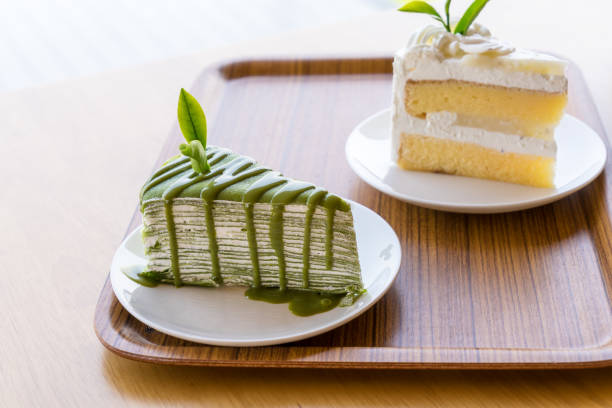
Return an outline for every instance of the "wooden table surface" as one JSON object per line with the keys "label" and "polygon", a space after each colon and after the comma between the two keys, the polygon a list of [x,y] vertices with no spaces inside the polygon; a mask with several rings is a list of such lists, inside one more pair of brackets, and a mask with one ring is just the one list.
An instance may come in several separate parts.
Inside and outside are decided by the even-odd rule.
{"label": "wooden table surface", "polygon": [[[137,190],[150,172],[175,118],[178,87],[188,87],[202,68],[213,61],[232,57],[316,54],[350,55],[379,53],[386,56],[406,42],[411,30],[427,21],[422,17],[386,12],[343,24],[171,60],[123,71],[0,95],[0,168],[4,184],[1,190],[0,253],[4,276],[0,289],[0,345],[0,406],[136,406],[140,405],[281,406],[525,406],[612,406],[612,369],[525,372],[288,370],[169,367],[137,363],[112,355],[98,342],[92,327],[93,311],[114,251],[124,233],[137,201]],[[608,132],[612,131],[612,39],[607,20],[612,10],[603,0],[569,8],[556,1],[523,1],[491,2],[480,19],[500,37],[521,46],[544,49],[570,57],[582,68]]]}

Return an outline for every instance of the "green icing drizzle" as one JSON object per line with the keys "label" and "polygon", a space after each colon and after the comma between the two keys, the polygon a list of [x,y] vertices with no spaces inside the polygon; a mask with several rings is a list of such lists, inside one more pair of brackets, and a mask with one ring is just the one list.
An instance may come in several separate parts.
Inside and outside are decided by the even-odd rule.
{"label": "green icing drizzle", "polygon": [[178,287],[182,286],[179,267],[178,256],[178,251],[176,234],[175,225],[173,218],[172,209],[172,204],[171,200],[164,200],[165,215],[169,241],[171,260],[172,270],[174,281],[174,285]]}
{"label": "green icing drizzle", "polygon": [[292,203],[297,196],[304,192],[315,188],[315,186],[309,183],[297,181],[289,180],[280,190],[275,193],[271,200],[271,204],[288,204]]}
{"label": "green icing drizzle", "polygon": [[202,190],[200,196],[204,201],[210,202],[214,200],[220,191],[240,181],[260,174],[266,171],[266,169],[262,167],[256,166],[254,160],[247,157],[237,157],[225,165],[221,173],[218,177],[211,179],[210,183],[204,188]]}
{"label": "green icing drizzle", "polygon": [[332,267],[332,261],[333,227],[333,223],[334,219],[335,211],[334,209],[326,208],[326,232],[325,249],[326,265],[326,269],[330,270]]}
{"label": "green icing drizzle", "polygon": [[211,263],[212,269],[213,281],[218,284],[222,284],[222,280],[219,263],[218,248],[215,226],[212,211],[212,203],[204,201],[205,219],[208,239],[209,249],[211,256]]}
{"label": "green icing drizzle", "polygon": [[284,253],[283,232],[283,213],[286,204],[290,203],[299,195],[304,192],[316,188],[311,184],[292,180],[284,184],[280,190],[275,193],[271,200],[273,207],[271,216],[269,233],[272,247],[277,257],[279,266],[279,286],[282,291],[286,289],[286,269]]}
{"label": "green icing drizzle", "polygon": [[176,156],[155,172],[153,174],[150,178],[152,180],[164,174],[180,165],[188,163],[190,159],[187,157],[178,155],[180,156]]}
{"label": "green icing drizzle", "polygon": [[147,272],[144,272],[146,266],[142,265],[132,265],[132,266],[121,268],[121,272],[127,277],[131,280],[143,286],[148,287],[155,287],[158,285],[158,281],[149,277],[143,276]]}
{"label": "green icing drizzle", "polygon": [[289,308],[295,315],[302,316],[309,316],[328,311],[339,305],[345,294],[323,294],[292,289],[280,290],[276,288],[257,287],[246,290],[245,294],[249,299],[254,300],[263,301],[274,304],[289,303]]}
{"label": "green icing drizzle", "polygon": [[253,203],[258,202],[263,194],[269,190],[287,182],[288,180],[279,173],[275,171],[271,171],[263,177],[255,182],[245,190],[242,199],[243,202],[249,203]]}
{"label": "green icing drizzle", "polygon": [[149,182],[145,185],[141,191],[140,198],[141,202],[143,201],[144,195],[147,191],[151,190],[154,187],[170,179],[175,176],[180,174],[186,171],[190,171],[191,167],[190,163],[179,163],[183,160],[176,162],[177,165],[171,166],[173,163],[167,166],[169,167],[167,171],[158,175],[157,177],[151,178]]}
{"label": "green icing drizzle", "polygon": [[308,288],[309,284],[310,254],[311,227],[313,215],[317,205],[327,193],[324,189],[317,188],[309,197],[307,201],[307,210],[305,216],[304,236],[303,245],[303,257],[302,280],[302,288]]}
{"label": "green icing drizzle", "polygon": [[245,203],[243,204],[245,211],[247,236],[249,247],[250,256],[252,264],[253,270],[253,281],[252,285],[255,287],[259,287],[261,283],[260,276],[258,254],[257,250],[256,233],[254,223],[253,213],[254,209],[252,203]]}
{"label": "green icing drizzle", "polygon": [[283,244],[283,217],[284,205],[278,204],[273,206],[270,221],[269,234],[272,247],[277,257],[279,270],[279,286],[282,290],[286,290],[286,269]]}
{"label": "green icing drizzle", "polygon": [[[174,282],[177,287],[182,285],[178,260],[176,229],[172,209],[173,199],[177,197],[198,197],[203,200],[206,220],[206,226],[211,256],[213,280],[218,284],[222,283],[219,261],[217,241],[213,215],[213,202],[222,191],[222,199],[243,202],[245,211],[246,229],[253,272],[253,287],[258,288],[261,283],[253,214],[255,203],[272,203],[272,212],[270,222],[270,240],[279,263],[279,282],[280,292],[288,291],[286,277],[283,238],[283,216],[285,205],[295,203],[307,204],[307,208],[304,230],[302,288],[308,288],[311,226],[313,215],[317,205],[322,205],[327,210],[326,233],[326,268],[331,269],[333,265],[333,225],[335,210],[350,211],[350,206],[338,196],[332,195],[309,183],[291,180],[274,171],[259,165],[251,158],[237,155],[226,149],[210,146],[207,149],[207,158],[211,168],[209,172],[201,174],[193,171],[188,157],[180,157],[169,162],[153,174],[140,192],[141,206],[148,199],[163,198],[171,255],[171,266]],[[238,188],[229,188],[242,181],[246,182]],[[291,304],[300,304],[300,300]],[[308,296],[325,296],[313,294]]]}
{"label": "green icing drizzle", "polygon": [[333,266],[333,256],[332,252],[333,248],[333,225],[334,221],[335,211],[341,208],[343,202],[345,201],[339,197],[335,195],[328,195],[323,202],[323,205],[326,209],[327,214],[326,219],[326,239],[325,243],[326,261],[326,269],[330,270]]}

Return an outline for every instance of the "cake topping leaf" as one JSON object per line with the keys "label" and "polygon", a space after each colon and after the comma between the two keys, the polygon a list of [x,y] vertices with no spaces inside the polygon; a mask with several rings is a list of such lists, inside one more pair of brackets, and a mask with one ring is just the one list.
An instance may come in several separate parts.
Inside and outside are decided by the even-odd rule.
{"label": "cake topping leaf", "polygon": [[191,158],[193,170],[199,173],[205,173],[211,170],[207,160],[206,151],[207,130],[206,119],[203,109],[196,99],[181,87],[177,112],[179,125],[182,133],[188,143],[184,143],[179,146],[181,153],[186,156]]}
{"label": "cake topping leaf", "polygon": [[[428,14],[432,16],[436,20],[440,22],[446,29],[446,30],[450,32],[450,28],[446,22],[442,18],[433,6],[424,1],[410,1],[398,9],[399,11],[408,12]],[[449,5],[450,1],[446,4]]]}
{"label": "cake topping leaf", "polygon": [[445,4],[445,9],[446,23],[445,27],[450,33],[450,6],[451,0],[447,0]]}
{"label": "cake topping leaf", "polygon": [[185,142],[178,147],[183,155],[191,158],[191,162],[193,170],[198,173],[205,173],[211,170],[207,161],[206,151],[202,144],[199,140],[193,140],[187,144]]}
{"label": "cake topping leaf", "polygon": [[457,24],[454,29],[454,34],[458,34],[465,35],[468,30],[470,26],[477,17],[489,0],[474,0],[465,12]]}
{"label": "cake topping leaf", "polygon": [[447,32],[451,32],[455,34],[465,35],[467,32],[470,26],[480,13],[489,0],[474,0],[465,12],[455,27],[453,32],[451,29],[450,16],[450,6],[451,0],[446,0],[445,5],[445,14],[446,20],[443,19],[433,6],[424,1],[411,1],[405,4],[397,10],[404,12],[408,12],[428,14],[441,23]]}

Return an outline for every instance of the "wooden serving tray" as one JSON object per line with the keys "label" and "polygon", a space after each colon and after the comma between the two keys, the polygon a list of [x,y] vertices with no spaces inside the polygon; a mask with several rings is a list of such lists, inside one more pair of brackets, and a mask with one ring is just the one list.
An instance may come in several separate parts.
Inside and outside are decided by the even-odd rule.
{"label": "wooden serving tray", "polygon": [[[468,215],[439,212],[407,204],[372,189],[351,172],[344,156],[344,144],[353,127],[366,117],[391,105],[391,58],[358,58],[354,59],[317,59],[230,61],[205,70],[190,90],[204,105],[209,122],[209,141],[253,157],[293,178],[311,181],[373,209],[390,223],[402,242],[403,260],[398,278],[387,295],[366,313],[340,328],[307,340],[280,346],[249,348],[213,347],[180,340],[146,327],[126,312],[116,299],[107,279],[96,308],[95,327],[98,337],[108,349],[127,358],[163,364],[237,366],[419,368],[542,368],[612,366],[612,232],[610,211],[610,167],[588,187],[556,203],[525,211],[495,215]],[[570,96],[568,111],[590,125],[610,146],[590,95],[580,72],[573,66],[569,70]],[[176,126],[160,156],[159,162],[175,154],[181,137]],[[136,212],[127,232],[139,225],[141,216]]]}

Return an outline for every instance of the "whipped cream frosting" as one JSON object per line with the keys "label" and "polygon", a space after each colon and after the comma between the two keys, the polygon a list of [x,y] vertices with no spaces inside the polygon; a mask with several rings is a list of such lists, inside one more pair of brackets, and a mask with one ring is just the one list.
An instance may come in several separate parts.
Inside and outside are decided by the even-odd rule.
{"label": "whipped cream frosting", "polygon": [[484,54],[492,56],[503,55],[507,55],[514,52],[515,48],[493,37],[487,28],[477,23],[473,23],[465,35],[456,35],[446,31],[443,27],[430,25],[414,33],[411,38],[408,45],[409,47],[417,45],[430,45],[440,53],[446,57],[460,57],[466,54]]}
{"label": "whipped cream frosting", "polygon": [[466,35],[452,34],[437,26],[427,26],[413,34],[407,46],[396,53],[394,61],[394,75],[405,82],[407,80],[455,80],[480,83],[491,85],[555,93],[567,93],[567,80],[565,76],[566,62],[551,56],[526,50],[519,50],[497,39],[483,25],[473,24]]}

